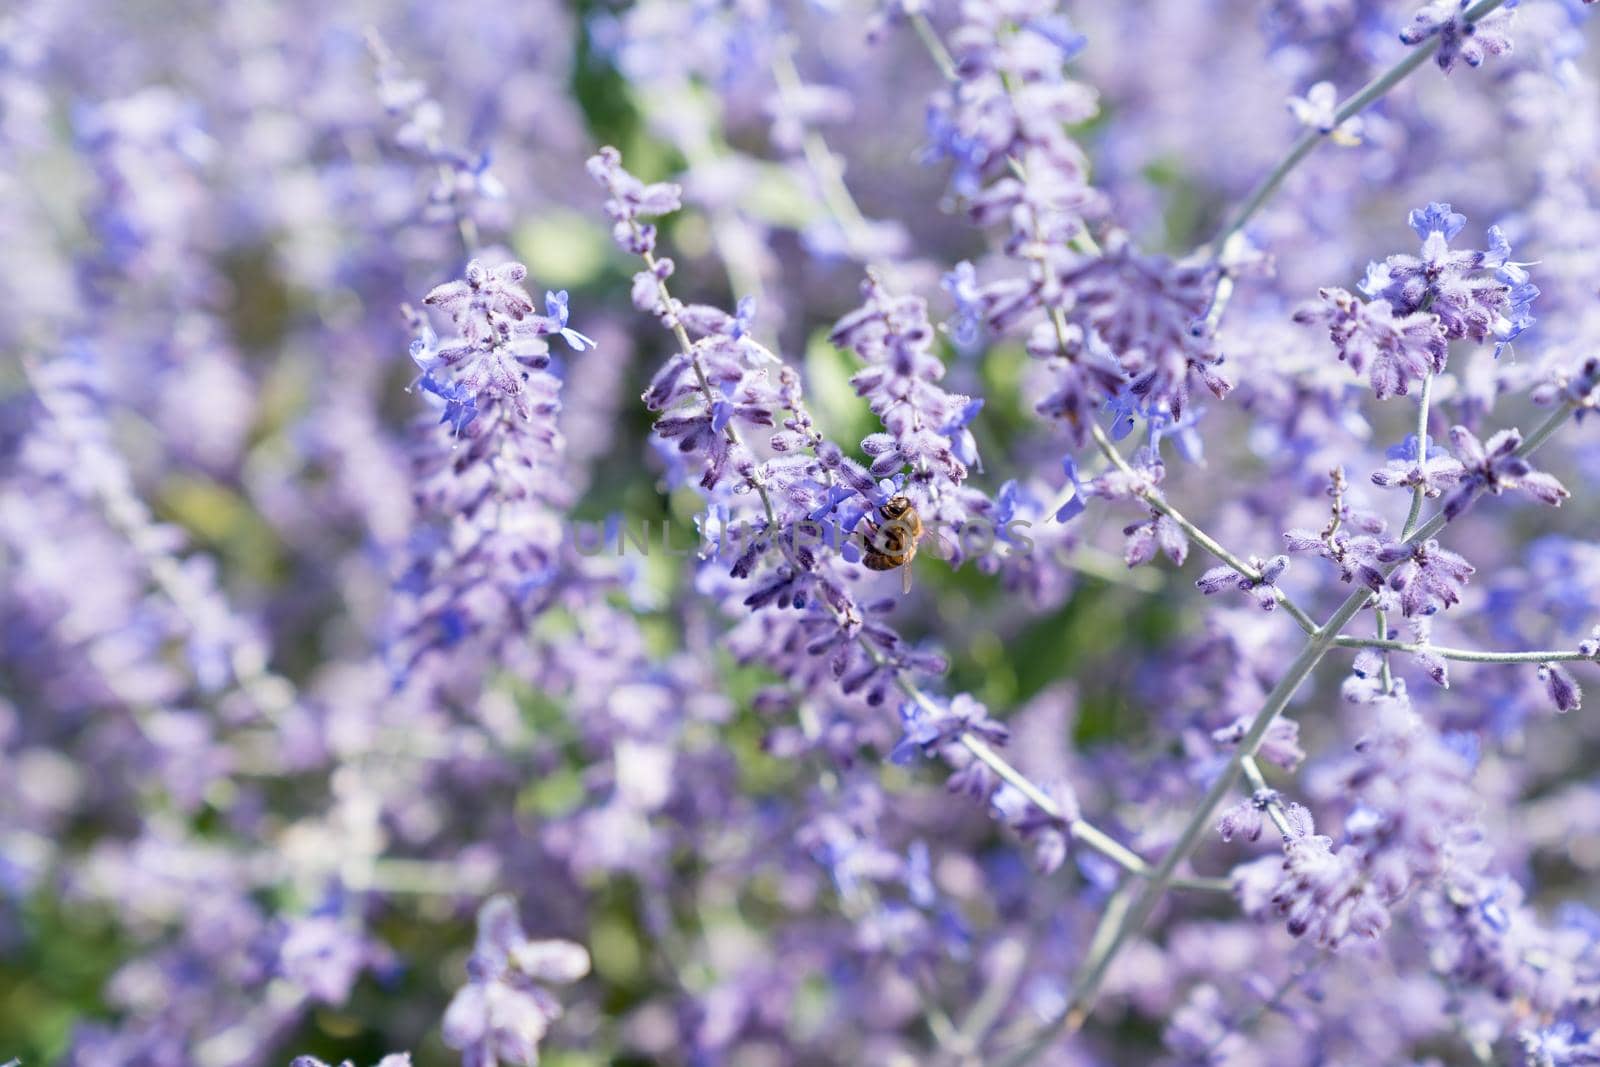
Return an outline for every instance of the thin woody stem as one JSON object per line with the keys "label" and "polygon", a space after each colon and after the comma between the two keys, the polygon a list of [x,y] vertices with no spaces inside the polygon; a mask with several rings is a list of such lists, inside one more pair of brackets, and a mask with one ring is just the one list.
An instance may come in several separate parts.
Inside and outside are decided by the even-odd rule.
{"label": "thin woody stem", "polygon": [[1438,646],[1426,643],[1348,636],[1339,636],[1335,642],[1336,646],[1350,648],[1368,648],[1392,652],[1415,653],[1427,652],[1447,660],[1466,662],[1507,664],[1526,663],[1595,661],[1596,657],[1573,650],[1541,650],[1507,651],[1476,650]]}
{"label": "thin woody stem", "polygon": [[916,11],[908,15],[913,28],[940,72],[947,81],[957,81],[958,72],[953,58],[924,13]]}
{"label": "thin woody stem", "polygon": [[1423,377],[1416,434],[1416,462],[1421,480],[1413,489],[1411,506],[1403,530],[1403,536],[1408,536],[1416,526],[1420,516],[1426,494],[1425,478],[1423,474],[1427,460],[1427,443],[1431,396],[1434,374],[1430,371]]}
{"label": "thin woody stem", "polygon": [[[1243,773],[1254,795],[1272,792],[1254,756],[1247,756],[1240,762]],[[1266,803],[1265,810],[1282,838],[1287,842],[1293,837],[1281,802],[1274,798]]]}

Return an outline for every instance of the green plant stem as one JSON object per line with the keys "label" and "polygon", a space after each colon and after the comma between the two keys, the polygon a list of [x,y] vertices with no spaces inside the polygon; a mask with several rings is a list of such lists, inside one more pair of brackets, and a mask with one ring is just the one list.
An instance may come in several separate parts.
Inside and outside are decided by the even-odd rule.
{"label": "green plant stem", "polygon": [[[1392,691],[1393,687],[1393,676],[1389,656],[1383,656],[1381,662],[1380,677],[1384,693]],[[1378,640],[1387,641],[1389,632],[1386,612],[1381,609],[1375,608],[1375,626],[1379,634]],[[1346,639],[1340,637],[1341,642]]]}
{"label": "green plant stem", "polygon": [[[1419,412],[1416,433],[1417,465],[1420,473],[1425,467],[1427,459],[1427,443],[1431,396],[1434,375],[1431,371],[1423,377],[1421,394],[1419,398]],[[1412,501],[1404,527],[1402,536],[1408,536],[1416,526],[1420,516],[1427,490],[1423,483],[1413,487]]]}
{"label": "green plant stem", "polygon": [[1395,640],[1341,636],[1334,642],[1338,647],[1357,648],[1369,648],[1387,651],[1408,653],[1429,652],[1447,660],[1466,662],[1510,664],[1521,663],[1594,661],[1594,657],[1572,650],[1484,651],[1446,647]]}
{"label": "green plant stem", "polygon": [[958,76],[954,60],[924,13],[917,11],[909,14],[908,18],[913,28],[940,72],[947,81],[956,81]]}

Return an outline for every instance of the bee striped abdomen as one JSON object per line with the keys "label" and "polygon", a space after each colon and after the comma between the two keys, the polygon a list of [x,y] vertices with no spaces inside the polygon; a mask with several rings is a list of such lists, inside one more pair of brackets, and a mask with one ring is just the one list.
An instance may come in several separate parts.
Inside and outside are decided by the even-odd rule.
{"label": "bee striped abdomen", "polygon": [[879,522],[869,522],[869,531],[862,560],[869,569],[884,571],[908,565],[915,556],[918,542],[923,532],[920,517],[909,499],[903,496],[896,496],[878,508]]}

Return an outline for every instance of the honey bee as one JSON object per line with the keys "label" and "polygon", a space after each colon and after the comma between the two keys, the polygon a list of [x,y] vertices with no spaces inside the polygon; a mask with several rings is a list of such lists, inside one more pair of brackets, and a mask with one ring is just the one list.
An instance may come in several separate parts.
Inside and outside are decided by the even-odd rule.
{"label": "honey bee", "polygon": [[911,500],[903,495],[896,495],[878,508],[878,521],[867,520],[869,531],[862,560],[869,569],[880,571],[902,568],[903,591],[909,594],[911,583],[911,564],[916,554],[918,543],[924,532],[920,516]]}

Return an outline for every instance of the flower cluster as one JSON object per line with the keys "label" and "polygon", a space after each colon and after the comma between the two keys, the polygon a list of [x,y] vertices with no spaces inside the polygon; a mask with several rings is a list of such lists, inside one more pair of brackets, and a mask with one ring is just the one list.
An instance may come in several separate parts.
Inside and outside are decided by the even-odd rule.
{"label": "flower cluster", "polygon": [[587,338],[568,327],[566,293],[547,295],[547,315],[536,315],[533,300],[520,284],[527,270],[514,261],[492,269],[472,260],[463,279],[435,287],[423,302],[447,314],[458,333],[441,340],[421,314],[411,313],[416,335],[410,356],[422,372],[417,384],[439,415],[422,429],[413,462],[418,510],[435,524],[418,533],[399,590],[411,603],[408,621],[395,638],[394,668],[402,679],[430,652],[451,649],[470,638],[492,652],[502,652],[506,640],[518,637],[552,590],[564,536],[556,511],[567,503],[559,466],[563,444],[558,425],[560,381],[550,373],[549,337],[559,335],[576,351],[590,347]]}
{"label": "flower cluster", "polygon": [[1434,37],[1439,39],[1434,59],[1442,71],[1449,73],[1457,61],[1463,61],[1472,67],[1479,67],[1486,57],[1503,55],[1511,50],[1510,27],[1515,18],[1515,0],[1484,18],[1473,19],[1471,10],[1473,0],[1433,0],[1417,12],[1400,34],[1401,42],[1415,46]]}
{"label": "flower cluster", "polygon": [[1510,261],[1511,247],[1497,226],[1488,231],[1488,251],[1450,249],[1449,242],[1465,227],[1466,217],[1437,202],[1410,213],[1410,226],[1423,243],[1420,255],[1392,255],[1381,263],[1370,263],[1359,289],[1366,302],[1344,289],[1322,289],[1319,303],[1303,306],[1296,314],[1296,322],[1325,325],[1341,359],[1357,373],[1367,375],[1377,398],[1407,394],[1414,383],[1445,369],[1451,340],[1494,340],[1496,356],[1534,323],[1530,308],[1539,293],[1522,265]]}
{"label": "flower cluster", "polygon": [[[1576,0],[1280,0],[1253,6],[978,0],[870,6],[461,0],[446,6],[323,5],[183,4],[163,20],[92,0],[15,0],[0,17],[1,315],[0,422],[0,779],[0,1026],[11,1062],[209,1067],[366,1065],[1052,1063],[1581,1065],[1600,1058],[1600,819],[1583,695],[1600,663],[1600,544],[1582,519],[1600,455],[1586,435],[1600,402],[1600,118],[1591,13]],[[1492,77],[1429,76],[1490,59]]]}
{"label": "flower cluster", "polygon": [[1218,368],[1222,358],[1203,320],[1217,268],[1210,261],[1176,262],[1139,252],[1122,231],[1108,231],[1099,249],[1088,235],[1088,220],[1102,213],[1102,197],[1088,185],[1082,149],[1066,135],[1066,127],[1095,115],[1095,96],[1059,72],[1084,41],[1049,2],[997,6],[964,5],[962,26],[954,38],[956,69],[952,86],[935,100],[929,125],[936,157],[952,159],[951,186],[969,200],[972,219],[980,226],[1005,225],[1009,255],[1021,262],[1024,273],[978,284],[974,270],[964,263],[946,284],[957,296],[960,322],[981,321],[1000,334],[1032,321],[1027,350],[1051,370],[1051,394],[1037,405],[1039,413],[1062,423],[1080,448],[1102,403],[1127,395],[1145,418],[1181,415],[1195,380],[1220,397],[1231,387]]}
{"label": "flower cluster", "polygon": [[[963,485],[979,458],[970,425],[983,407],[983,400],[948,392],[939,385],[947,368],[931,350],[935,335],[927,317],[925,302],[916,297],[894,297],[874,278],[863,286],[864,305],[836,324],[829,340],[856,353],[867,366],[852,377],[852,385],[884,424],[884,432],[871,434],[860,443],[863,451],[873,459],[868,472],[877,479],[904,476],[900,491],[910,496],[925,523],[954,531],[973,518],[992,519],[994,506],[980,493]],[[964,549],[959,538],[941,549],[953,563],[959,563]]]}
{"label": "flower cluster", "polygon": [[[1473,873],[1484,860],[1477,797],[1470,782],[1472,767],[1468,759],[1440,739],[1410,707],[1403,686],[1367,700],[1376,722],[1346,762],[1326,770],[1329,791],[1346,807],[1341,841],[1315,832],[1309,811],[1292,804],[1285,815],[1284,859],[1265,858],[1235,871],[1236,886],[1247,909],[1268,902],[1286,919],[1290,934],[1309,935],[1322,947],[1337,948],[1353,937],[1375,938],[1391,925],[1390,910],[1423,888],[1446,885],[1464,873]],[[1279,802],[1259,794],[1251,800],[1251,815],[1231,814],[1221,825],[1223,836],[1259,837],[1261,826],[1253,811]]]}

